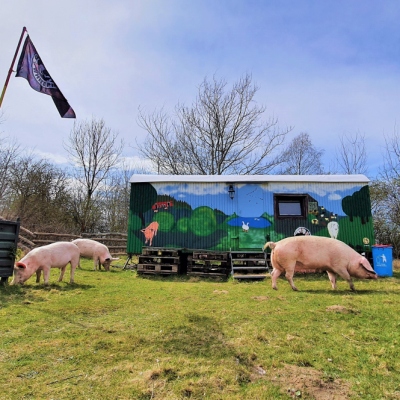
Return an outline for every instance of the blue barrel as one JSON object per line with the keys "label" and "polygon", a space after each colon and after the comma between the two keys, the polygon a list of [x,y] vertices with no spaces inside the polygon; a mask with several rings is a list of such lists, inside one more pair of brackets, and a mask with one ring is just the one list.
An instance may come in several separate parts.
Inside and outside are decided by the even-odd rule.
{"label": "blue barrel", "polygon": [[373,267],[378,276],[393,276],[392,259],[392,251],[393,247],[389,245],[373,245],[372,248]]}

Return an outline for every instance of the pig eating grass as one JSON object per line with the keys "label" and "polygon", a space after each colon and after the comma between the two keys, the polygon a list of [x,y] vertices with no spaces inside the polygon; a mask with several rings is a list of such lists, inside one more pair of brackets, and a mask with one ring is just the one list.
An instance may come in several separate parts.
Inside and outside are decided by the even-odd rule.
{"label": "pig eating grass", "polygon": [[271,262],[273,269],[272,274],[272,288],[277,290],[277,280],[281,273],[285,272],[285,276],[293,290],[298,290],[294,284],[293,279],[294,272],[296,267],[305,268],[317,272],[326,271],[333,289],[336,289],[336,277],[338,275],[348,282],[351,290],[355,290],[351,277],[363,279],[377,279],[377,275],[366,258],[362,256],[345,243],[331,238],[314,236],[297,236],[286,238],[276,243],[272,242],[267,242],[263,247],[263,251],[268,247],[272,249],[271,254]]}
{"label": "pig eating grass", "polygon": [[60,268],[60,275],[58,280],[60,283],[63,279],[67,264],[70,264],[71,268],[70,277],[70,283],[74,283],[74,273],[77,266],[79,266],[80,256],[79,248],[74,244],[70,242],[56,242],[51,244],[33,249],[19,261],[15,263],[13,281],[12,279],[11,285],[22,284],[30,278],[35,272],[37,277],[36,282],[39,283],[41,271],[43,271],[45,285],[49,283],[50,271],[51,268]]}
{"label": "pig eating grass", "polygon": [[87,258],[92,258],[94,262],[94,270],[98,269],[100,270],[102,264],[106,271],[109,271],[111,262],[114,261],[119,260],[119,258],[113,258],[110,253],[108,248],[103,244],[94,240],[88,239],[76,239],[71,242],[78,246],[81,256]]}

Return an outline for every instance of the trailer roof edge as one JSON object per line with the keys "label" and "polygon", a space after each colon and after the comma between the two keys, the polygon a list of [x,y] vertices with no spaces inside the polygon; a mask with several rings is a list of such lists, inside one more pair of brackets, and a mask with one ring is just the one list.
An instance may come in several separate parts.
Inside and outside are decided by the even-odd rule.
{"label": "trailer roof edge", "polygon": [[130,177],[130,183],[167,183],[196,182],[201,183],[205,182],[210,183],[217,183],[221,182],[230,183],[257,183],[280,182],[303,182],[326,183],[369,183],[370,179],[363,174],[345,175],[157,175],[135,174]]}

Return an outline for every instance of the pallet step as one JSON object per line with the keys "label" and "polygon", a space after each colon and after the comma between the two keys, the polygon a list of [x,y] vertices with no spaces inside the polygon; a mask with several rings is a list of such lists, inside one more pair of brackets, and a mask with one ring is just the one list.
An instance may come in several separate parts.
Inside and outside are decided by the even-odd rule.
{"label": "pallet step", "polygon": [[231,268],[222,267],[214,266],[208,267],[210,266],[208,266],[189,265],[187,267],[188,272],[189,271],[219,271],[223,272],[225,271],[230,272],[231,270]]}
{"label": "pallet step", "polygon": [[179,257],[179,253],[178,249],[171,249],[152,247],[143,247],[142,250],[142,255],[147,256],[170,256]]}
{"label": "pallet step", "polygon": [[237,274],[233,274],[233,278],[236,279],[264,279],[268,276],[264,274],[243,274],[241,275]]}
{"label": "pallet step", "polygon": [[215,261],[203,260],[193,260],[188,264],[191,265],[200,267],[215,268],[229,268],[229,264],[227,263],[219,262],[221,263],[216,263]]}
{"label": "pallet step", "polygon": [[226,261],[228,258],[228,253],[224,252],[225,253],[209,252],[194,252],[193,255],[193,259],[196,260],[205,260],[222,261]]}
{"label": "pallet step", "polygon": [[163,256],[158,257],[150,256],[139,256],[139,263],[142,264],[169,264],[179,264],[179,257]]}
{"label": "pallet step", "polygon": [[245,258],[256,258],[263,259],[267,256],[263,253],[261,252],[232,252],[231,251],[230,256],[232,259]]}
{"label": "pallet step", "polygon": [[178,265],[158,264],[138,264],[137,267],[137,271],[140,275],[140,273],[157,274],[177,274],[178,272]]}
{"label": "pallet step", "polygon": [[213,277],[224,278],[226,279],[228,277],[229,273],[208,272],[194,271],[189,272],[188,270],[187,275],[190,276],[195,276],[207,278],[208,277],[212,278]]}
{"label": "pallet step", "polygon": [[269,271],[267,270],[269,269],[264,266],[233,266],[232,270],[242,270],[240,271],[249,270],[254,270]]}

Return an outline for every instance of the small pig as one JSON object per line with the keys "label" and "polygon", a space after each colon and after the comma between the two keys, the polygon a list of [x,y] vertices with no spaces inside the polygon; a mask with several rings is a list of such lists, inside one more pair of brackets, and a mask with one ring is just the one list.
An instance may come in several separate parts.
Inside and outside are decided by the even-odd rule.
{"label": "small pig", "polygon": [[81,256],[87,258],[92,258],[94,262],[94,270],[98,269],[100,270],[102,264],[106,271],[109,271],[111,262],[114,261],[119,260],[119,258],[113,258],[110,254],[109,250],[106,245],[91,239],[76,239],[71,242],[78,246]]}
{"label": "small pig", "polygon": [[276,243],[272,242],[267,242],[263,247],[263,251],[268,247],[272,249],[271,256],[271,261],[273,269],[272,274],[272,285],[273,289],[277,290],[277,280],[281,273],[285,271],[285,276],[289,282],[293,290],[298,290],[294,284],[293,278],[295,267],[299,267],[318,271],[326,271],[330,280],[333,289],[336,289],[336,279],[337,274],[348,282],[351,290],[355,290],[351,277],[363,279],[377,279],[377,275],[366,258],[362,256],[345,243],[339,240],[325,237],[311,236],[297,236],[286,238]]}
{"label": "small pig", "polygon": [[14,270],[14,276],[11,285],[16,284],[22,284],[27,280],[35,273],[37,277],[36,282],[39,282],[41,271],[43,271],[44,279],[44,283],[48,285],[50,274],[50,268],[60,268],[60,275],[58,281],[62,282],[66,267],[69,263],[71,267],[70,278],[70,283],[74,283],[74,273],[77,266],[79,266],[80,258],[79,248],[74,244],[70,242],[56,242],[51,244],[33,249],[19,261],[15,263]]}

